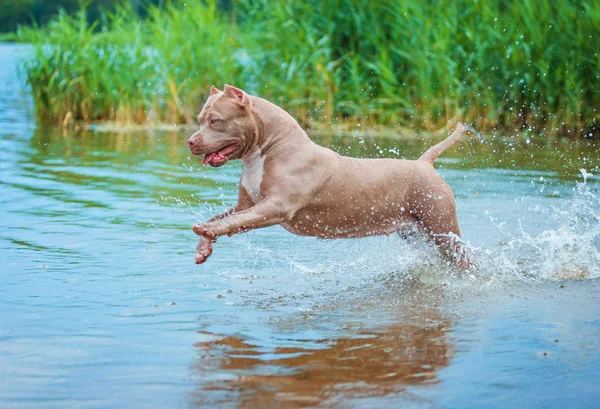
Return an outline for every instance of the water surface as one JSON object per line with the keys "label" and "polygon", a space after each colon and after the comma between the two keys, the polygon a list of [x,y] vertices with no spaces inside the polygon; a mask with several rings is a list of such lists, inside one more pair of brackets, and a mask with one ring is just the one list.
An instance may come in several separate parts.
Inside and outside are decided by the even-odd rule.
{"label": "water surface", "polygon": [[[600,174],[599,147],[589,142],[554,142],[544,145],[519,137],[488,135],[484,144],[473,139],[446,153],[436,167],[455,192],[464,239],[474,250],[479,270],[461,274],[440,263],[436,253],[419,240],[404,242],[397,237],[328,241],[292,236],[278,226],[219,240],[208,263],[197,267],[192,261],[196,240],[190,226],[234,203],[241,165],[234,162],[219,169],[203,168],[185,147],[186,132],[113,133],[66,130],[36,123],[29,97],[15,75],[16,57],[24,49],[6,44],[0,50],[0,407],[13,408],[204,407],[259,408],[271,407],[414,408],[598,407],[600,374],[600,186],[595,175],[584,180],[583,173]],[[433,141],[416,138],[363,138],[351,133],[315,137],[320,143],[352,156],[418,157]]]}

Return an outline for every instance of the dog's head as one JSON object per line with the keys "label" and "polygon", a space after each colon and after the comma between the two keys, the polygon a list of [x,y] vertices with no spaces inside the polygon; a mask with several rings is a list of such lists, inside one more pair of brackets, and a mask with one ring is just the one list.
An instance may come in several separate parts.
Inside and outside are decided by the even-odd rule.
{"label": "dog's head", "polygon": [[233,86],[225,85],[224,90],[220,91],[213,86],[208,99],[201,111],[198,118],[200,129],[188,139],[188,145],[192,153],[196,155],[205,155],[201,163],[217,167],[221,166],[230,160],[243,158],[251,149],[256,140],[257,131],[256,122],[252,114],[252,103],[250,97],[242,90]]}

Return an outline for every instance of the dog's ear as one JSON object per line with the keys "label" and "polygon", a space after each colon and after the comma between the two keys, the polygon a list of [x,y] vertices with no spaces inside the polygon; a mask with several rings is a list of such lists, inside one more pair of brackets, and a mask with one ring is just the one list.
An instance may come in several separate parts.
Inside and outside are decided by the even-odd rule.
{"label": "dog's ear", "polygon": [[217,89],[213,84],[210,89],[210,95],[212,96],[219,93],[220,91],[221,93],[221,91]]}
{"label": "dog's ear", "polygon": [[233,86],[228,85],[226,84],[224,88],[224,95],[231,97],[235,99],[243,105],[248,105],[249,101],[249,96],[242,90]]}

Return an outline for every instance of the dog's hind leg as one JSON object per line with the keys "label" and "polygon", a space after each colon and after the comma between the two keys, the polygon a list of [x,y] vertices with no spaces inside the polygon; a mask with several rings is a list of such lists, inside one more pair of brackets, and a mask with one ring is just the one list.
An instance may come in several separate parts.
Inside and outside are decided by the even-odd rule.
{"label": "dog's hind leg", "polygon": [[431,192],[416,206],[413,212],[417,219],[419,225],[427,235],[429,239],[433,241],[440,251],[442,255],[456,266],[466,270],[470,268],[471,264],[468,255],[465,250],[460,241],[460,230],[457,217],[456,206],[452,190],[443,182],[443,186],[437,188],[435,193]]}

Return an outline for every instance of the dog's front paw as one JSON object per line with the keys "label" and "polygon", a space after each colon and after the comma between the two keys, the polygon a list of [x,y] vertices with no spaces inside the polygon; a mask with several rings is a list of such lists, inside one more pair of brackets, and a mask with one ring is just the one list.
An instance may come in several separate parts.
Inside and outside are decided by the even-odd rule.
{"label": "dog's front paw", "polygon": [[200,264],[204,263],[212,253],[213,249],[211,240],[203,236],[201,236],[199,243],[196,250],[195,257],[195,263]]}
{"label": "dog's front paw", "polygon": [[208,228],[208,224],[197,224],[193,226],[193,231],[198,235],[206,238],[212,241],[216,241],[216,236],[212,230]]}

